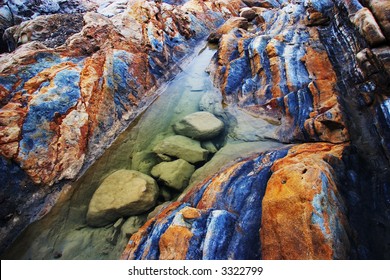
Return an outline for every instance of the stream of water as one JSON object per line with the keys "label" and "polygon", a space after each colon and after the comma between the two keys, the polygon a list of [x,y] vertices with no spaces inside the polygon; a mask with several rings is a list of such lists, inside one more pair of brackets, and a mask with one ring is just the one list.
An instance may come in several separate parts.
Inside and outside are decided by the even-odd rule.
{"label": "stream of water", "polygon": [[207,176],[212,174],[228,163],[237,158],[279,146],[278,142],[266,140],[274,138],[274,134],[277,127],[261,119],[252,117],[244,112],[234,107],[222,108],[220,92],[214,88],[209,76],[205,71],[216,50],[207,45],[188,65],[184,67],[182,72],[169,82],[159,97],[127,130],[123,132],[113,144],[86,172],[82,177],[70,186],[65,186],[63,193],[50,213],[42,219],[31,224],[21,235],[5,255],[5,259],[115,259],[119,258],[129,238],[129,232],[133,232],[145,222],[147,214],[131,218],[126,223],[127,231],[124,231],[112,224],[101,228],[92,228],[87,225],[85,219],[90,199],[102,180],[114,171],[120,169],[132,169],[147,172],[153,164],[153,155],[151,151],[156,142],[174,133],[171,125],[189,114],[204,109],[209,109],[219,117],[223,119],[228,128],[216,143],[221,148],[211,161],[194,173],[191,184],[195,184]]}

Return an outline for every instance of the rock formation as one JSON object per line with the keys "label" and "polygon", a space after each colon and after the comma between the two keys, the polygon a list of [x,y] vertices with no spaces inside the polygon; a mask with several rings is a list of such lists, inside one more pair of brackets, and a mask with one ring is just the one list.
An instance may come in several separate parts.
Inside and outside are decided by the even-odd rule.
{"label": "rock formation", "polygon": [[[221,92],[224,107],[216,108],[212,100],[202,100],[200,108],[222,118],[229,113],[239,123],[249,119],[240,118],[241,112],[251,117],[251,123],[272,126],[272,133],[259,136],[248,127],[226,127],[227,136],[249,142],[256,138],[273,140],[260,151],[228,163],[199,181],[198,169],[179,199],[158,206],[138,232],[134,233],[122,255],[125,259],[388,259],[390,255],[390,99],[389,2],[372,0],[346,0],[198,1],[132,1],[108,1],[87,7],[81,2],[73,6],[72,15],[58,15],[59,9],[49,9],[46,3],[59,1],[43,1],[28,15],[14,5],[2,6],[0,21],[4,39],[15,51],[0,56],[0,173],[4,183],[0,193],[2,251],[28,223],[44,214],[64,181],[76,179],[156,97],[158,87],[179,71],[179,63],[185,59],[199,40],[207,37],[218,44],[218,49],[208,69],[214,84]],[[164,181],[163,165],[181,164],[192,172],[191,164],[202,164],[217,151],[213,143],[191,139],[205,139],[185,131],[197,126],[185,119],[173,127],[179,135],[165,137],[150,151],[140,152],[132,159],[141,168]],[[42,27],[41,20],[61,21],[69,32],[64,34],[55,23]],[[165,185],[179,189],[186,185],[189,175],[182,180]],[[11,16],[23,18],[23,23],[10,27]],[[66,22],[70,17],[78,23],[68,28]]]}
{"label": "rock formation", "polygon": [[[388,18],[378,14],[378,1],[304,1],[281,1],[272,4],[268,1],[244,1],[249,7],[258,6],[254,30],[234,28],[220,36],[218,53],[210,69],[215,85],[221,89],[225,102],[234,104],[256,116],[270,118],[280,123],[277,133],[279,141],[292,143],[305,141],[318,143],[295,145],[287,150],[274,150],[236,163],[192,188],[177,202],[166,207],[134,235],[124,253],[122,258],[139,259],[258,259],[313,259],[388,258],[388,245],[381,248],[381,244],[389,244],[388,187],[389,146],[385,127],[389,127],[388,98],[389,92],[387,56],[390,50],[385,37]],[[192,219],[182,214],[185,208],[197,213]],[[174,236],[183,240],[180,245],[169,242]],[[163,226],[167,229],[163,232],[154,230]],[[388,5],[382,4],[382,10],[390,9]],[[370,236],[380,237],[381,242]],[[379,193],[385,194],[381,199]]]}

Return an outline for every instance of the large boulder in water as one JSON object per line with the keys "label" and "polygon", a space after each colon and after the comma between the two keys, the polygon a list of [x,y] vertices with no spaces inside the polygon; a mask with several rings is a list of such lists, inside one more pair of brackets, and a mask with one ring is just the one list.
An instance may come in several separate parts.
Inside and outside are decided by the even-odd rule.
{"label": "large boulder in water", "polygon": [[212,114],[208,112],[197,112],[192,114],[188,115],[181,120],[179,122],[175,123],[173,127],[176,133],[195,139],[202,140],[212,139],[221,133],[224,127],[224,123]]}
{"label": "large boulder in water", "polygon": [[155,206],[159,191],[156,181],[151,177],[140,172],[131,170],[118,170],[107,177],[95,192],[90,202],[87,215],[87,223],[91,226],[103,226],[116,221],[119,218],[123,216],[130,216],[140,214]]}
{"label": "large boulder in water", "polygon": [[164,139],[156,145],[153,149],[154,152],[158,154],[166,155],[183,159],[191,163],[201,162],[206,160],[209,152],[201,147],[200,142],[181,135],[174,135],[176,136],[171,136]]}

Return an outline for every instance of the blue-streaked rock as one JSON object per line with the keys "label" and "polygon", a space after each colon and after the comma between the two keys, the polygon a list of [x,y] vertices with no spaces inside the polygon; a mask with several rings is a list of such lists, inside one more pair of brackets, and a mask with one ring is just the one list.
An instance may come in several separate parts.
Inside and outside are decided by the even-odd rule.
{"label": "blue-streaked rock", "polygon": [[[337,99],[338,93],[336,87],[337,78],[326,52],[319,39],[318,31],[311,27],[304,26],[306,11],[315,7],[289,3],[276,10],[259,10],[259,15],[264,21],[262,28],[257,28],[255,33],[234,30],[222,37],[217,55],[211,73],[214,78],[214,84],[220,88],[227,103],[235,103],[254,114],[263,115],[269,115],[282,123],[278,130],[279,139],[284,142],[318,140],[340,143],[349,139],[342,110]],[[318,13],[328,12],[332,6],[326,1],[316,4],[315,8]],[[324,14],[325,21],[319,23],[323,24],[329,22],[329,18]]]}
{"label": "blue-streaked rock", "polygon": [[[303,144],[289,149],[284,149],[267,152],[235,163],[190,189],[180,200],[167,206],[158,215],[150,220],[131,239],[122,257],[132,259],[249,259],[274,258],[269,244],[281,243],[274,231],[288,235],[302,237],[307,231],[313,238],[301,239],[301,243],[291,242],[279,248],[283,258],[321,259],[346,258],[349,250],[349,226],[346,220],[345,206],[335,183],[339,175],[332,168],[344,165],[339,158],[344,150],[344,145],[318,144]],[[301,203],[295,203],[295,198],[302,199],[301,192],[287,189],[287,196],[291,201],[292,208],[286,207],[289,203],[278,203],[284,196],[280,195],[273,196],[274,191],[282,194],[282,186],[277,187],[277,184],[286,184],[279,168],[285,170],[288,177],[288,170],[294,170],[298,164],[308,178],[304,180],[298,179],[293,171],[290,178],[296,178],[291,187],[301,188],[296,184],[301,184],[303,189],[310,186],[305,197],[308,207],[300,208]],[[302,219],[302,226],[289,228],[290,221],[274,217],[281,217],[286,214],[287,219]],[[339,157],[329,164],[323,160],[329,157]],[[169,241],[180,235],[182,239],[177,243]],[[293,246],[302,244],[302,250]],[[318,190],[310,188],[317,185]],[[270,205],[276,206],[270,210]],[[304,221],[301,217],[308,217]],[[313,239],[316,243],[312,244]]]}

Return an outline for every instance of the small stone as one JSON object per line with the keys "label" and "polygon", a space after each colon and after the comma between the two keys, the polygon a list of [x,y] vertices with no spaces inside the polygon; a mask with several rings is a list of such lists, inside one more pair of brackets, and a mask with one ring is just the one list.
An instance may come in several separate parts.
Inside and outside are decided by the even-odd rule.
{"label": "small stone", "polygon": [[132,170],[118,170],[106,178],[93,195],[88,208],[87,219],[87,223],[91,226],[101,227],[113,222],[123,216],[128,216],[140,214],[150,209],[155,205],[158,195],[159,190],[156,181],[151,177],[140,172]]}
{"label": "small stone", "polygon": [[145,174],[150,174],[150,169],[161,161],[159,159],[154,152],[140,151],[142,152],[137,152],[133,154],[132,163],[132,169],[139,171]]}
{"label": "small stone", "polygon": [[137,232],[140,227],[145,223],[145,216],[131,216],[133,217],[129,217],[124,223],[121,228],[121,233],[128,238],[133,234]]}
{"label": "small stone", "polygon": [[201,143],[202,148],[206,149],[207,150],[211,153],[213,154],[217,152],[219,150],[216,147],[213,142],[209,141],[206,141]]}
{"label": "small stone", "polygon": [[172,161],[172,158],[166,155],[162,154],[157,154],[157,155],[161,160],[166,161]]}
{"label": "small stone", "polygon": [[208,112],[198,112],[188,115],[178,122],[174,124],[173,128],[176,133],[195,139],[202,140],[206,140],[211,139],[217,136],[222,132],[224,127],[224,123],[212,114]]}
{"label": "small stone", "polygon": [[122,225],[124,221],[123,217],[122,217],[116,221],[113,226],[114,228],[118,228],[122,226],[120,225]]}
{"label": "small stone", "polygon": [[154,177],[159,179],[164,182],[166,186],[173,188],[177,190],[180,190],[187,186],[190,178],[194,171],[195,171],[195,167],[184,160],[180,159],[172,162],[164,162],[159,164],[154,167],[151,172]]}
{"label": "small stone", "polygon": [[200,147],[200,142],[181,135],[174,135],[176,136],[171,136],[164,139],[155,146],[152,150],[157,154],[162,154],[174,157],[183,159],[188,162],[193,163],[201,162],[207,160],[208,151]]}

